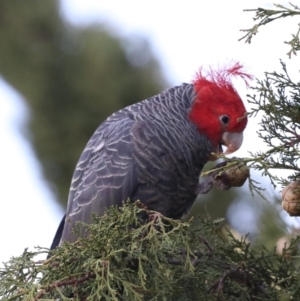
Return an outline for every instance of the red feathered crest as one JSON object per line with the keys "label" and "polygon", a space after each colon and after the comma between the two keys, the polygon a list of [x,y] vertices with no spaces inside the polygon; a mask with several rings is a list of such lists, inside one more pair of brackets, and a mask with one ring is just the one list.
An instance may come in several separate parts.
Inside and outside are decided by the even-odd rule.
{"label": "red feathered crest", "polygon": [[[240,63],[236,62],[227,67],[220,68],[215,71],[210,68],[208,72],[204,72],[202,68],[193,82],[196,96],[189,115],[191,121],[196,124],[200,132],[203,133],[217,146],[224,131],[231,132],[242,132],[246,126],[247,123],[246,110],[242,100],[233,86],[231,79],[234,78],[242,78],[248,87],[249,86],[248,81],[253,79],[252,75],[245,72],[243,67]],[[220,122],[220,118],[224,115],[229,118],[230,122],[225,125]]]}
{"label": "red feathered crest", "polygon": [[217,71],[211,69],[207,72],[204,73],[202,67],[199,72],[196,76],[196,78],[193,82],[196,89],[206,87],[204,86],[216,85],[220,88],[233,88],[232,81],[231,83],[231,78],[238,77],[243,79],[247,87],[249,86],[248,81],[253,79],[253,76],[243,71],[244,67],[238,62],[234,62],[232,66],[217,70]]}

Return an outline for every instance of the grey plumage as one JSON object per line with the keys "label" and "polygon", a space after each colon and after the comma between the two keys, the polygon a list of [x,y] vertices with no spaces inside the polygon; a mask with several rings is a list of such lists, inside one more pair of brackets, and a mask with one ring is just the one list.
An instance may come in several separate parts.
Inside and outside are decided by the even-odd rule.
{"label": "grey plumage", "polygon": [[[72,224],[79,220],[86,222],[91,222],[91,212],[102,215],[107,207],[111,205],[121,205],[123,201],[129,198],[133,201],[140,199],[149,209],[158,211],[171,218],[180,218],[192,205],[196,197],[196,190],[200,172],[213,149],[210,142],[206,136],[200,134],[197,128],[188,118],[188,114],[195,96],[194,86],[188,83],[172,88],[160,94],[128,107],[113,114],[99,126],[89,141],[79,160],[74,173],[71,185],[66,216]],[[58,232],[52,248],[56,247],[61,235],[61,240],[75,241],[75,237],[71,232],[71,227],[70,223],[64,223],[63,232]]]}

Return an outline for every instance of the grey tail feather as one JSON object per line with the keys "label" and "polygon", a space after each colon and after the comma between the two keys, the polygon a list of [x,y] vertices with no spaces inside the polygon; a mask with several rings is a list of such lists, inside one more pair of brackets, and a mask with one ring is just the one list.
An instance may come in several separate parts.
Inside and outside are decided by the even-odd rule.
{"label": "grey tail feather", "polygon": [[[62,219],[57,230],[52,243],[50,249],[51,250],[55,249],[59,244],[62,236],[62,234],[64,227],[65,222],[66,214],[65,214]],[[47,257],[48,259],[51,255],[51,254],[50,252]]]}

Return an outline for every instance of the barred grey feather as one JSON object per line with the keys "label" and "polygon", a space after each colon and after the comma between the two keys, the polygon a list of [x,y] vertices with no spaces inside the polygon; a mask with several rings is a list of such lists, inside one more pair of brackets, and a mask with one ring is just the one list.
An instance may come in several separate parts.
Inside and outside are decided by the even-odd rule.
{"label": "barred grey feather", "polygon": [[[113,114],[99,126],[89,141],[78,162],[72,180],[66,217],[73,224],[77,221],[91,222],[91,212],[101,216],[110,205],[122,205],[122,201],[129,199],[133,201],[140,200],[150,209],[158,211],[171,218],[180,218],[192,205],[196,197],[196,190],[200,172],[212,151],[211,143],[205,136],[200,134],[195,125],[190,122],[188,114],[195,96],[195,92],[192,84],[184,84],[167,90],[160,94],[125,108]],[[61,240],[74,241],[75,237],[71,232],[72,226],[65,222],[62,233],[57,233],[56,242],[51,248],[55,248],[61,235]]]}

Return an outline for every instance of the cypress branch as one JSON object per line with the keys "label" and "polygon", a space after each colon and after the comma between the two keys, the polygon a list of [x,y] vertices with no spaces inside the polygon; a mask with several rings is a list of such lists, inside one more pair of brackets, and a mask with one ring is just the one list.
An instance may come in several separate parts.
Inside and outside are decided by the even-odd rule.
{"label": "cypress branch", "polygon": [[[66,243],[52,252],[52,256],[47,261],[34,261],[37,254],[48,253],[48,249],[38,248],[33,253],[26,250],[21,256],[12,258],[0,271],[0,296],[2,301],[37,300],[130,300],[136,301],[147,300],[279,300],[284,295],[296,297],[300,288],[299,269],[294,263],[296,258],[292,253],[299,242],[298,238],[280,255],[268,251],[258,252],[252,249],[245,236],[239,241],[228,231],[226,236],[220,234],[221,220],[217,221],[201,218],[200,224],[195,228],[191,227],[191,222],[184,222],[167,218],[156,212],[147,210],[139,203],[134,204],[127,202],[122,208],[111,207],[101,219],[95,216],[92,224],[77,223],[74,230],[80,238],[74,243]],[[81,235],[83,227],[90,234],[86,236]]]}

